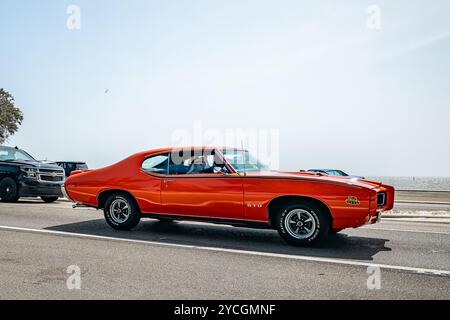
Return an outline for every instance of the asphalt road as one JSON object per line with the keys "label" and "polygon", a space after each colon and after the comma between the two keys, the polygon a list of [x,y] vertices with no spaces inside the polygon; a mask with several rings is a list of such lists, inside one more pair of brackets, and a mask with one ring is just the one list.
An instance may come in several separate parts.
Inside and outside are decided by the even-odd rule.
{"label": "asphalt road", "polygon": [[[72,209],[67,201],[48,204],[32,201],[15,204],[0,204],[0,299],[240,299],[450,299],[450,224],[405,222],[394,220],[384,221],[377,225],[344,231],[339,235],[331,236],[317,248],[296,248],[285,244],[275,231],[249,229],[189,222],[163,223],[153,220],[143,220],[137,228],[130,232],[116,232],[104,222],[102,212],[90,209]],[[66,283],[70,275],[66,270],[73,264],[81,269],[81,289],[69,290]],[[370,290],[367,284],[371,264],[380,266],[380,281],[368,281],[372,284],[380,284],[380,288]]]}

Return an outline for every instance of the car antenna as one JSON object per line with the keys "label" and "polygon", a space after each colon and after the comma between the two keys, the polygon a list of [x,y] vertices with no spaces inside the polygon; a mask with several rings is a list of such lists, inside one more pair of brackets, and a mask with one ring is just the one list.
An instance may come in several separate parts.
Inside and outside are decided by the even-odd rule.
{"label": "car antenna", "polygon": [[245,151],[243,145],[243,141],[241,138],[241,147],[243,154],[243,160],[244,164],[243,162],[244,172],[244,176],[246,176],[246,168]]}

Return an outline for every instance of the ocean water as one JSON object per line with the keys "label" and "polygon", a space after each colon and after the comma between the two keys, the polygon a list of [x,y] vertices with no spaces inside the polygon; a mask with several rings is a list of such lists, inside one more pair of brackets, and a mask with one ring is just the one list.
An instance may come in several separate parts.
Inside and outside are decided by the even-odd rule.
{"label": "ocean water", "polygon": [[440,191],[450,191],[450,177],[405,177],[383,176],[376,177],[367,177],[370,179],[381,181],[388,184],[393,185],[396,189],[401,190],[417,190]]}

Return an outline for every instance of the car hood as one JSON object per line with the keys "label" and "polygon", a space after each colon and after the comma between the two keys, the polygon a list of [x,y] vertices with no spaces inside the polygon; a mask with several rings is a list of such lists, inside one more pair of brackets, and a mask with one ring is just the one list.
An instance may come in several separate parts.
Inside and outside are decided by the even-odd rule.
{"label": "car hood", "polygon": [[356,177],[347,176],[349,177],[339,176],[330,176],[322,173],[310,172],[298,172],[276,171],[262,171],[260,172],[247,172],[245,177],[260,178],[288,179],[301,180],[306,180],[319,181],[331,183],[342,184],[359,187],[363,187],[371,189],[375,189],[382,185],[382,182],[365,179],[361,179]]}

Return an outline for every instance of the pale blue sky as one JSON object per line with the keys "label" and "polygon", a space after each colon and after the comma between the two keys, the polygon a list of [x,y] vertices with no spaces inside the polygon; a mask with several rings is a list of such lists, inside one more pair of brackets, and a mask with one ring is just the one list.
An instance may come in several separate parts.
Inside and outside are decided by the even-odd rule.
{"label": "pale blue sky", "polygon": [[[280,130],[280,168],[294,170],[313,167],[337,167],[360,175],[427,175],[450,176],[450,0],[419,1],[299,1],[215,1],[211,0],[169,1],[110,1],[0,0],[0,86],[10,91],[25,114],[25,120],[19,132],[8,141],[27,150],[38,158],[85,160],[93,167],[110,164],[134,152],[172,144],[171,136],[176,129],[191,129],[198,120],[204,129],[262,128]],[[67,6],[75,4],[81,8],[81,30],[67,30]],[[381,31],[367,29],[367,7],[374,4],[381,9]]]}

